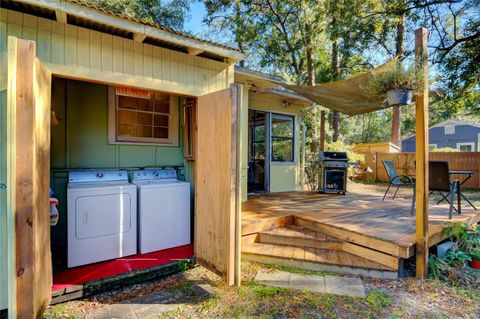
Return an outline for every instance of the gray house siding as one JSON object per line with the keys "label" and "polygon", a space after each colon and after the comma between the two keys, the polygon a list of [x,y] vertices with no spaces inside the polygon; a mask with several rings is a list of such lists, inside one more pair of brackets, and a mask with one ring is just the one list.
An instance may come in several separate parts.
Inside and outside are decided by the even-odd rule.
{"label": "gray house siding", "polygon": [[[429,129],[429,144],[436,144],[437,149],[438,148],[448,147],[453,148],[457,148],[457,143],[474,143],[474,151],[477,151],[479,148],[478,143],[480,131],[479,127],[468,125],[455,125],[455,134],[445,134],[445,127],[434,127]],[[412,136],[402,141],[402,152],[415,152],[415,136]]]}

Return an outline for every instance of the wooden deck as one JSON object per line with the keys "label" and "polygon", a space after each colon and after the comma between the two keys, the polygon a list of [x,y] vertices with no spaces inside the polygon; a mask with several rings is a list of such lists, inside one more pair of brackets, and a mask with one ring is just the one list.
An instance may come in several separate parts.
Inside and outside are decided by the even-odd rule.
{"label": "wooden deck", "polygon": [[[294,266],[293,261],[309,264],[303,268],[335,271],[335,267],[340,267],[339,272],[358,273],[356,267],[368,271],[376,270],[376,277],[385,277],[386,272],[397,272],[402,266],[402,260],[415,255],[415,217],[410,215],[411,201],[403,199],[381,201],[379,196],[350,193],[344,196],[320,194],[316,192],[289,192],[287,193],[274,193],[250,196],[242,208],[243,255],[246,259],[269,263],[277,263]],[[448,205],[432,205],[430,209],[429,232],[429,244],[433,246],[446,238],[445,231],[446,227],[453,222],[475,223],[480,221],[480,213],[464,206],[461,215],[454,214],[453,220],[448,220]]]}

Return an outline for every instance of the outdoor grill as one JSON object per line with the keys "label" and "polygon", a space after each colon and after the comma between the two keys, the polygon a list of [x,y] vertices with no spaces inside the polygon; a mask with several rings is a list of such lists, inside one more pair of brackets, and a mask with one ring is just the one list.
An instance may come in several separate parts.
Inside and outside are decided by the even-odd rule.
{"label": "outdoor grill", "polygon": [[346,194],[347,170],[349,166],[349,160],[347,154],[344,152],[320,152],[319,155],[320,166],[319,187],[319,191],[323,193],[333,193]]}

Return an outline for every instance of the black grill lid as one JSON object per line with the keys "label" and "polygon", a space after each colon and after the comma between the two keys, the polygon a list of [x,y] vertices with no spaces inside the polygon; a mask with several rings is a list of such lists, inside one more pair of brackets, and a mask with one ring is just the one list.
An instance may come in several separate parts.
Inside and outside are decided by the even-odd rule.
{"label": "black grill lid", "polygon": [[348,161],[348,157],[346,152],[320,152],[319,155],[319,159],[322,161]]}

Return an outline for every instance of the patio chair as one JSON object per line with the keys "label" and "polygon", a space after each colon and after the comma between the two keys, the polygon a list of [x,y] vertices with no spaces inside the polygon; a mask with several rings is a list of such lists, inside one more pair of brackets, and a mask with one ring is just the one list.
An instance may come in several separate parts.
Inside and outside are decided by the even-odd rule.
{"label": "patio chair", "polygon": [[383,160],[382,162],[387,173],[389,180],[389,184],[385,193],[382,199],[383,202],[385,199],[392,185],[397,187],[393,196],[394,200],[396,196],[400,187],[409,187],[414,185],[414,181],[411,176],[405,175],[398,175],[397,171],[393,162],[394,161],[388,160]]}
{"label": "patio chair", "polygon": [[[450,205],[449,212],[449,218],[452,219],[453,210],[457,211],[458,214],[461,214],[461,201],[460,182],[456,179],[450,182],[450,178],[448,161],[429,161],[429,196],[433,193],[437,193],[441,195],[443,199],[447,201]],[[454,207],[455,194],[457,194],[457,208]]]}
{"label": "patio chair", "polygon": [[[450,205],[449,210],[449,219],[452,219],[454,210],[459,214],[461,214],[461,197],[460,182],[456,179],[450,182],[450,177],[449,170],[448,161],[429,161],[429,196],[433,193],[437,193],[441,195],[443,199],[447,201]],[[412,215],[414,214],[415,202],[415,190],[414,195],[412,202]],[[457,194],[457,207],[454,206],[455,194]]]}

